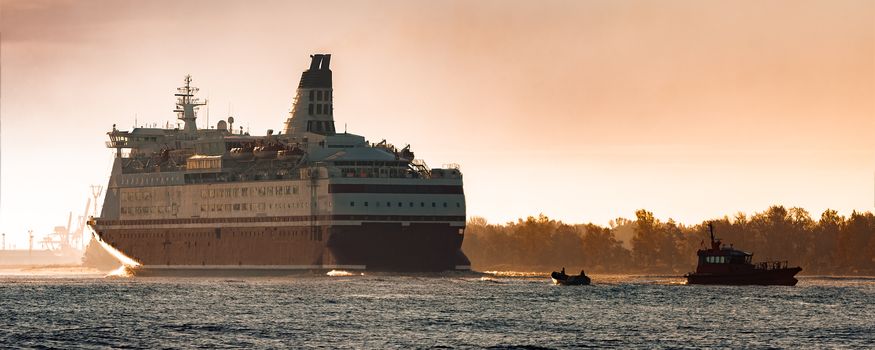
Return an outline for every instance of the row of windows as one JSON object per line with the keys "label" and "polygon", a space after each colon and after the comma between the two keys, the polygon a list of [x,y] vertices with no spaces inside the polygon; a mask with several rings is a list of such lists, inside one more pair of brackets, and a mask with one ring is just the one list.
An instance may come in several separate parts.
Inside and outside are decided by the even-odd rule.
{"label": "row of windows", "polygon": [[331,134],[335,133],[333,121],[317,121],[311,120],[307,122],[307,131],[310,132],[322,134],[326,133]]}
{"label": "row of windows", "polygon": [[[201,190],[201,198],[231,198],[255,196],[261,197],[268,196],[276,196],[295,195],[299,194],[299,186],[268,186],[266,187],[253,187],[218,189]],[[123,196],[123,201],[149,201],[153,199],[153,194],[148,191],[142,191],[138,192],[126,192]],[[170,192],[165,193],[166,198],[170,198]],[[177,196],[181,195],[177,191]]]}
{"label": "row of windows", "polygon": [[152,175],[148,176],[142,176],[134,178],[127,177],[123,177],[120,179],[121,185],[143,186],[144,185],[157,185],[174,184],[179,183],[171,176],[157,176]]}
{"label": "row of windows", "polygon": [[729,257],[721,256],[706,256],[706,259],[705,259],[707,263],[715,263],[720,264],[725,263],[729,263]]}
{"label": "row of windows", "polygon": [[294,209],[307,208],[312,202],[296,202],[294,203],[245,203],[223,204],[203,204],[199,207],[201,212],[208,212],[253,211],[277,210],[284,209]]}
{"label": "row of windows", "polygon": [[310,103],[308,106],[308,114],[310,115],[314,115],[314,106],[315,108],[315,114],[331,114],[332,112],[332,105],[330,104],[314,104]]}
{"label": "row of windows", "polygon": [[309,93],[309,101],[321,101],[325,100],[326,101],[330,101],[332,97],[332,91],[330,90],[311,90]]}
{"label": "row of windows", "polygon": [[258,197],[269,196],[298,195],[299,191],[299,186],[268,186],[266,187],[254,187],[250,188],[246,187],[240,188],[215,189],[203,190],[201,192],[201,198],[232,198],[254,196],[260,196]]}
{"label": "row of windows", "polygon": [[[392,207],[393,205],[392,201],[388,201],[384,203],[386,207]],[[350,201],[349,206],[353,207],[357,206],[355,201]],[[431,202],[431,207],[436,208],[439,204],[436,202]],[[371,203],[367,201],[362,202],[363,206],[368,207]],[[382,202],[374,201],[375,207],[380,207]],[[397,207],[404,207],[404,202],[397,202]],[[415,207],[415,202],[408,202],[408,207]],[[423,208],[426,207],[426,202],[420,202],[419,206]],[[444,208],[448,208],[448,203],[443,201],[442,206]],[[462,203],[455,202],[455,207],[460,208]]]}

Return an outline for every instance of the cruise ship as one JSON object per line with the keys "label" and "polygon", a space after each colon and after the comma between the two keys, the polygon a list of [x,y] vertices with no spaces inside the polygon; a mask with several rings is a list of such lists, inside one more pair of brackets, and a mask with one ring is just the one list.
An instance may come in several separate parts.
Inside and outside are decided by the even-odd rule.
{"label": "cruise ship", "polygon": [[466,212],[462,175],[457,164],[433,169],[415,157],[409,145],[400,149],[385,141],[369,142],[365,137],[335,130],[332,79],[329,54],[313,54],[308,69],[302,73],[288,118],[282,131],[267,130],[265,136],[254,136],[235,126],[233,117],[218,121],[214,127],[197,128],[197,110],[208,102],[197,98],[189,75],[175,95],[178,125],[172,128],[134,128],[129,131],[118,130],[114,124],[106,145],[115,155],[101,213],[88,222],[99,239],[139,263],[134,273],[226,271],[279,271],[348,269],[384,271],[427,271],[470,270],[470,262],[460,249],[465,234]]}

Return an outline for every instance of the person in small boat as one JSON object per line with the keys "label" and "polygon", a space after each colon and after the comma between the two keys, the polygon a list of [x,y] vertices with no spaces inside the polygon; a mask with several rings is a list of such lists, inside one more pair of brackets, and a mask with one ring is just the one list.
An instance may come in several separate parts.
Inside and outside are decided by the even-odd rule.
{"label": "person in small boat", "polygon": [[585,276],[585,274],[584,270],[581,270],[580,275],[581,276]]}
{"label": "person in small boat", "polygon": [[566,275],[565,270],[565,269],[563,266],[560,273],[562,275]]}

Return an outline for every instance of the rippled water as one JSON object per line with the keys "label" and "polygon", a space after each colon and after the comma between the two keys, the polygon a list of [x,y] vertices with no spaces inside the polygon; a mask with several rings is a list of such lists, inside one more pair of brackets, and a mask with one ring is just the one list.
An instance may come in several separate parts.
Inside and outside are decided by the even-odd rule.
{"label": "rippled water", "polygon": [[341,347],[348,348],[517,347],[569,348],[590,347],[697,347],[859,348],[875,346],[875,278],[802,278],[796,287],[723,287],[682,285],[682,279],[655,277],[592,276],[595,285],[571,287],[550,285],[548,277],[528,274],[430,275],[301,276],[277,278],[109,278],[91,275],[36,276],[23,274],[0,276],[0,343],[6,347],[122,347],[145,348],[170,347]]}

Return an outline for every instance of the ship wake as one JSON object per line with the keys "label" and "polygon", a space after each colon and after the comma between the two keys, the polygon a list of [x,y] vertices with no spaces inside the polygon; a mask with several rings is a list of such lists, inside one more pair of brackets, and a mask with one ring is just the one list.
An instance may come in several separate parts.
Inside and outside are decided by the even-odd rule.
{"label": "ship wake", "polygon": [[122,253],[101,239],[94,230],[90,230],[91,234],[95,241],[99,243],[106,251],[119,261],[122,265],[118,268],[110,272],[106,277],[133,277],[132,269],[142,264]]}
{"label": "ship wake", "polygon": [[357,273],[352,273],[348,271],[340,270],[332,270],[326,273],[327,276],[337,277],[348,276],[363,276],[364,274],[365,273],[355,274]]}

